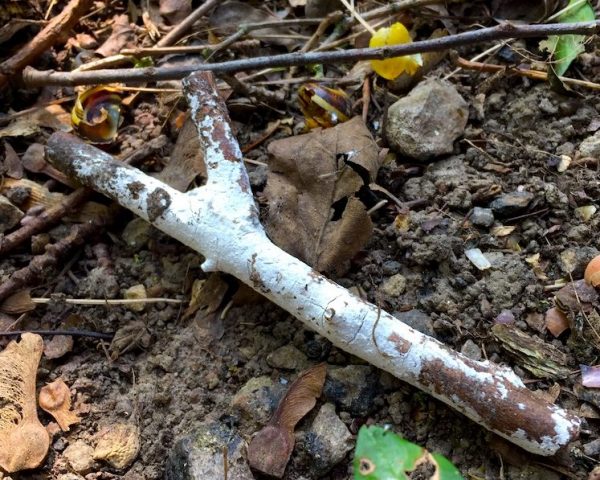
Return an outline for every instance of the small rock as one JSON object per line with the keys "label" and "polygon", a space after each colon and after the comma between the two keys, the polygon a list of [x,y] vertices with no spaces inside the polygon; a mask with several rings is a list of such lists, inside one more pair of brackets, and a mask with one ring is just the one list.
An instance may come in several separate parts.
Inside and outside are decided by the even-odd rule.
{"label": "small rock", "polygon": [[93,455],[94,460],[102,460],[107,462],[113,467],[117,469],[124,469],[130,466],[136,458],[139,452],[140,444],[139,430],[134,424],[118,423],[107,426],[98,433],[98,442],[94,450]]}
{"label": "small rock", "polygon": [[597,159],[600,158],[600,130],[593,135],[583,140],[579,147],[580,154],[584,157],[592,157]]}
{"label": "small rock", "polygon": [[79,295],[85,298],[94,298],[113,299],[117,297],[119,293],[119,282],[113,271],[104,267],[96,267],[91,269],[87,275],[77,286]]}
{"label": "small rock", "polygon": [[435,333],[432,320],[425,312],[417,309],[413,309],[411,310],[398,312],[394,312],[393,316],[409,326],[422,333],[431,336],[435,336]]}
{"label": "small rock", "polygon": [[492,210],[488,208],[474,207],[470,217],[471,222],[475,225],[483,227],[490,227],[494,222],[494,216]]}
{"label": "small rock", "polygon": [[220,381],[219,377],[216,371],[212,370],[208,372],[207,372],[205,376],[206,388],[209,390],[213,390],[219,385]]}
{"label": "small rock", "polygon": [[268,377],[263,376],[251,378],[236,394],[231,401],[231,406],[242,413],[243,416],[259,424],[263,425],[267,423],[278,404],[285,390],[284,386],[275,383]]}
{"label": "small rock", "polygon": [[598,250],[596,248],[588,246],[579,247],[569,248],[561,252],[559,256],[559,265],[562,271],[566,274],[571,274],[574,279],[582,278],[585,269],[590,260],[599,254]]}
{"label": "small rock", "polygon": [[377,379],[371,367],[360,365],[351,365],[341,368],[329,368],[323,392],[327,399],[334,402],[337,406],[353,415],[365,416],[372,412],[375,406],[374,401],[377,390]]}
{"label": "small rock", "polygon": [[461,348],[460,352],[467,357],[477,361],[481,360],[482,356],[482,352],[478,345],[472,340],[468,339]]}
{"label": "small rock", "polygon": [[600,439],[596,439],[583,445],[583,449],[584,453],[588,456],[594,457],[600,454]]}
{"label": "small rock", "polygon": [[506,193],[501,195],[490,203],[490,207],[497,216],[505,217],[518,214],[526,209],[534,198],[534,194],[527,192],[516,191],[514,192]]}
{"label": "small rock", "polygon": [[330,403],[326,403],[321,407],[310,428],[304,435],[304,449],[306,453],[310,458],[311,469],[314,468],[315,474],[324,475],[336,465],[344,459],[348,451],[352,449],[353,445],[352,436],[345,424],[336,414],[334,405]]}
{"label": "small rock", "polygon": [[74,473],[65,473],[67,474],[62,474],[57,476],[56,479],[59,480],[84,480],[84,477],[76,474]]}
{"label": "small rock", "polygon": [[[130,287],[126,289],[123,295],[125,299],[143,299],[147,298],[147,294],[145,286],[143,284],[139,284]],[[127,307],[131,310],[138,312],[144,311],[145,307],[145,302],[135,303],[127,304]]]}
{"label": "small rock", "polygon": [[421,161],[425,161],[437,156],[452,153],[454,141],[463,134],[468,118],[468,105],[453,86],[448,82],[432,79],[420,83],[406,96],[400,99],[389,108],[387,129],[386,134],[388,142],[392,148],[399,153]]}
{"label": "small rock", "polygon": [[24,216],[24,214],[19,208],[14,205],[4,196],[0,195],[0,234],[2,234],[18,225],[21,220]]}
{"label": "small rock", "polygon": [[248,175],[251,187],[255,190],[258,189],[262,189],[266,185],[267,179],[268,167],[264,165],[260,165],[249,171]]}
{"label": "small rock", "polygon": [[141,218],[135,218],[127,224],[122,233],[121,236],[126,245],[136,251],[143,249],[147,244],[151,235],[152,226],[146,221]]}
{"label": "small rock", "polygon": [[382,265],[382,272],[386,275],[393,275],[397,273],[403,265],[400,262],[392,260],[387,260],[389,261],[385,261]]}
{"label": "small rock", "polygon": [[92,471],[94,464],[94,457],[93,459],[94,448],[82,441],[78,440],[71,444],[64,450],[63,454],[69,465],[75,472],[84,475]]}
{"label": "small rock", "polygon": [[250,480],[254,479],[244,455],[245,442],[236,432],[219,423],[204,424],[192,434],[176,442],[168,457],[165,468],[165,480],[218,479],[226,478],[224,470],[224,451],[227,455],[227,478],[241,480]]}
{"label": "small rock", "polygon": [[268,354],[266,361],[271,367],[292,370],[303,370],[307,368],[309,364],[306,355],[292,345],[285,345]]}
{"label": "small rock", "polygon": [[405,291],[407,283],[406,279],[403,275],[399,274],[395,274],[385,280],[383,284],[381,285],[380,290],[383,294],[389,297],[395,298],[400,296]]}

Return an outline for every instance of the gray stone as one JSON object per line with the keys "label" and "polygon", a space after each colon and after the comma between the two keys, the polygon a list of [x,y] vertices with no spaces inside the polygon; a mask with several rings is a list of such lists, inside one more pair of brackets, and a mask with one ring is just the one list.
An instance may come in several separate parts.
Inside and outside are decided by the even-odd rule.
{"label": "gray stone", "polygon": [[21,220],[24,216],[24,214],[18,207],[14,205],[4,196],[0,195],[0,234],[2,234],[18,225]]}
{"label": "gray stone", "polygon": [[135,218],[127,224],[121,235],[123,240],[127,245],[129,247],[136,251],[138,251],[145,247],[150,238],[152,226],[146,221],[141,218]]}
{"label": "gray stone", "polygon": [[591,136],[582,141],[579,147],[580,154],[584,157],[592,157],[597,159],[600,158],[600,130],[599,130]]}
{"label": "gray stone", "polygon": [[482,352],[478,345],[469,338],[463,345],[460,350],[462,354],[472,359],[477,361],[481,360],[482,356]]}
{"label": "gray stone", "polygon": [[179,440],[172,449],[168,457],[165,468],[165,480],[183,480],[216,479],[225,478],[224,467],[224,451],[227,451],[227,478],[239,480],[253,480],[254,478],[246,461],[244,453],[245,447],[245,442],[236,432],[219,423],[209,423],[202,426],[190,435]]}
{"label": "gray stone", "polygon": [[600,453],[600,439],[595,439],[583,445],[583,449],[584,453],[588,456],[595,457],[599,455]]}
{"label": "gray stone", "polygon": [[278,404],[285,390],[284,386],[275,383],[268,377],[262,376],[252,378],[236,393],[231,402],[232,407],[239,411],[244,417],[262,425],[267,423]]}
{"label": "gray stone", "polygon": [[386,135],[391,148],[401,154],[421,161],[425,161],[437,156],[452,153],[454,141],[463,134],[468,118],[468,105],[451,83],[435,79],[431,79],[420,83],[406,96],[400,99],[389,108]]}
{"label": "gray stone", "polygon": [[425,312],[417,309],[413,309],[411,310],[398,312],[394,312],[393,316],[421,333],[431,336],[435,336],[435,333],[432,320]]}
{"label": "gray stone", "polygon": [[378,383],[372,367],[360,365],[351,365],[341,368],[329,368],[323,392],[326,398],[336,404],[339,408],[348,412],[353,415],[365,416],[371,413],[375,406],[374,401],[377,391]]}
{"label": "gray stone", "polygon": [[392,275],[398,273],[402,265],[400,262],[392,260],[387,260],[389,261],[385,261],[382,265],[382,272],[386,275]]}
{"label": "gray stone", "polygon": [[399,274],[395,274],[388,278],[384,281],[380,288],[381,293],[389,297],[395,298],[401,295],[405,291],[407,283],[406,279],[403,275]]}
{"label": "gray stone", "polygon": [[327,403],[321,407],[310,428],[304,435],[304,441],[303,443],[305,452],[310,458],[311,470],[314,469],[315,474],[323,475],[344,459],[346,455],[353,447],[353,442],[351,434],[344,423],[337,415],[333,404]]}
{"label": "gray stone", "polygon": [[575,247],[564,250],[559,254],[559,265],[564,274],[571,274],[574,279],[582,278],[586,267],[590,260],[597,256],[599,253],[596,248],[588,246],[581,247]]}
{"label": "gray stone", "polygon": [[276,368],[292,370],[302,370],[308,367],[309,363],[305,354],[292,345],[285,345],[272,352],[267,356],[267,362],[271,367]]}
{"label": "gray stone", "polygon": [[498,197],[490,203],[490,207],[497,216],[506,217],[518,214],[524,211],[529,205],[534,198],[534,194],[527,192],[516,191],[503,194]]}
{"label": "gray stone", "polygon": [[470,217],[471,222],[475,225],[483,227],[490,227],[494,222],[494,216],[492,210],[488,208],[474,207]]}

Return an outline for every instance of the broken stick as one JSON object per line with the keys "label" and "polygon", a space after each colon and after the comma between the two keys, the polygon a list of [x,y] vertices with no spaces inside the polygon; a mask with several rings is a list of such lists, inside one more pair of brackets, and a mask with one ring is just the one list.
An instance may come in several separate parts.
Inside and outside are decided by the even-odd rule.
{"label": "broken stick", "polygon": [[48,143],[50,156],[56,166],[86,185],[108,196],[168,234],[202,254],[206,259],[202,266],[204,271],[220,271],[232,274],[292,314],[310,328],[329,339],[338,347],[429,393],[490,430],[531,452],[543,455],[552,455],[577,437],[580,429],[580,418],[534,395],[511,369],[488,362],[474,361],[450,349],[438,341],[411,328],[391,315],[364,301],[285,252],[270,241],[261,225],[240,150],[231,129],[225,104],[219,97],[211,72],[196,72],[184,80],[184,88],[205,154],[208,176],[207,184],[184,194],[134,168],[119,163],[109,155],[65,133],[54,133]]}

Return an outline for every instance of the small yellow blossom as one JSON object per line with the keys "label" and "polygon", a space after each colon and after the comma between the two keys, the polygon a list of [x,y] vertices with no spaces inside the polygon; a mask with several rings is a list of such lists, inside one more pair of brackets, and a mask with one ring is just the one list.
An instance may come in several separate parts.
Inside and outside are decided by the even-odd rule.
{"label": "small yellow blossom", "polygon": [[[421,56],[417,54],[415,55],[409,55],[381,60],[372,60],[371,65],[374,71],[385,79],[392,80],[406,71],[409,75],[414,75],[422,64]],[[403,44],[412,42],[409,32],[403,24],[396,22],[390,27],[379,28],[372,36],[369,43],[369,47],[379,47]]]}

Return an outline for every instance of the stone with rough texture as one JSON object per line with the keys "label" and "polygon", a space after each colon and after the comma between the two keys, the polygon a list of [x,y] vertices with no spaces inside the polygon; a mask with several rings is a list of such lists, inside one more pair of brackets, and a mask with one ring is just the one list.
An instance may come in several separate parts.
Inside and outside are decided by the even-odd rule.
{"label": "stone with rough texture", "polygon": [[494,216],[492,210],[488,208],[474,207],[470,217],[471,222],[475,225],[483,227],[489,227],[493,224],[494,220]]}
{"label": "stone with rough texture", "polygon": [[408,156],[420,161],[426,161],[434,157],[452,153],[454,141],[463,134],[468,118],[468,105],[453,86],[447,82],[433,79],[419,83],[406,97],[400,99],[390,107],[388,111],[386,136],[390,147],[402,155]]}
{"label": "stone with rough texture", "polygon": [[501,195],[490,203],[490,207],[496,215],[503,217],[514,215],[516,215],[524,211],[529,205],[534,198],[534,194],[523,191],[516,191],[507,193]]}
{"label": "stone with rough texture", "polygon": [[407,283],[406,279],[403,275],[399,274],[395,274],[386,279],[380,288],[381,293],[387,296],[392,297],[397,297],[405,291]]}
{"label": "stone with rough texture", "polygon": [[344,423],[337,415],[333,404],[327,403],[321,407],[310,428],[304,435],[304,440],[303,444],[305,453],[310,457],[310,463],[318,475],[323,475],[344,459],[348,451],[352,449],[353,445],[352,436]]}
{"label": "stone with rough texture", "polygon": [[593,135],[583,140],[579,147],[579,152],[582,156],[587,157],[592,157],[598,159],[600,158],[600,130]]}
{"label": "stone with rough texture", "polygon": [[[165,468],[165,480],[174,480],[219,479],[226,478],[241,480],[254,480],[253,476],[245,458],[245,442],[236,432],[219,423],[204,424],[190,435],[179,440],[172,449],[168,457]],[[227,477],[225,477],[224,466],[224,451],[227,455]]]}
{"label": "stone with rough texture", "polygon": [[292,370],[302,370],[308,368],[309,364],[308,360],[305,354],[292,345],[285,345],[270,353],[267,357],[267,362],[271,367]]}
{"label": "stone with rough texture", "polygon": [[360,365],[351,365],[341,368],[329,368],[323,392],[326,398],[334,403],[343,410],[355,415],[367,415],[373,411],[374,407],[374,399],[377,392],[377,378],[370,366]]}
{"label": "stone with rough texture", "polygon": [[72,470],[77,473],[85,475],[93,469],[94,463],[93,454],[94,450],[93,447],[82,441],[76,441],[66,448],[63,454]]}

